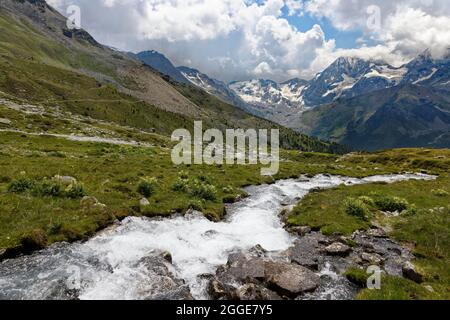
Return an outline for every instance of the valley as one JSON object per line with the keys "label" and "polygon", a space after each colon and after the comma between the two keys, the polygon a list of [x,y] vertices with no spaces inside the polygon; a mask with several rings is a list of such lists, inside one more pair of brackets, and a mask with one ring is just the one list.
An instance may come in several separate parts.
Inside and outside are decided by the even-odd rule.
{"label": "valley", "polygon": [[[310,81],[297,78],[283,82],[259,79],[225,83],[191,67],[175,66],[163,55],[153,50],[138,53],[122,52],[99,43],[86,30],[67,30],[66,18],[43,0],[2,0],[0,6],[0,300],[96,300],[158,300],[223,299],[242,300],[311,299],[412,300],[449,299],[450,209],[450,108],[448,58],[434,59],[428,50],[409,63],[396,69],[384,62],[342,57]],[[175,164],[171,156],[173,131],[182,128],[193,133],[194,121],[202,121],[203,129],[279,129],[280,137],[279,173],[269,176],[261,175],[262,164]],[[367,268],[375,266],[380,269],[382,286],[379,290],[367,289]]]}

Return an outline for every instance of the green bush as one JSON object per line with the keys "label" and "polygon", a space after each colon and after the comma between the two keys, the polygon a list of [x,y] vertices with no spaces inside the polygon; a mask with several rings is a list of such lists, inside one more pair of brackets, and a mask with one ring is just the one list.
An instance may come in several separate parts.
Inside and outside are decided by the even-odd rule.
{"label": "green bush", "polygon": [[196,180],[191,184],[190,193],[191,195],[206,200],[214,201],[217,200],[217,191],[215,187],[215,186],[209,184],[203,181],[197,180]]}
{"label": "green bush", "polygon": [[10,184],[8,188],[8,191],[12,193],[22,193],[30,190],[34,188],[35,184],[33,180],[26,178],[20,178],[16,180],[13,180]]}
{"label": "green bush", "polygon": [[348,198],[344,200],[343,205],[344,210],[346,214],[358,217],[362,219],[367,219],[369,215],[369,210],[364,202],[358,199],[352,198]]}
{"label": "green bush", "polygon": [[148,197],[152,196],[155,192],[158,186],[158,183],[156,178],[142,178],[142,180],[139,184],[137,189],[138,193],[146,197]]}
{"label": "green bush", "polygon": [[369,206],[374,206],[375,204],[374,200],[370,197],[366,196],[360,196],[362,197],[357,198],[365,204]]}
{"label": "green bush", "polygon": [[450,195],[448,192],[442,189],[440,189],[434,190],[434,189],[430,192],[434,195],[440,197],[446,197]]}
{"label": "green bush", "polygon": [[33,194],[37,196],[44,196],[59,197],[63,195],[63,189],[60,183],[59,182],[51,181],[45,181],[41,184],[35,184],[34,188],[33,189]]}
{"label": "green bush", "polygon": [[188,192],[189,190],[189,181],[190,180],[179,177],[173,184],[172,186],[172,190],[178,192]]}
{"label": "green bush", "polygon": [[64,195],[69,198],[74,199],[82,198],[83,197],[87,195],[87,193],[85,190],[83,185],[79,183],[73,183],[69,185],[64,192]]}
{"label": "green bush", "polygon": [[376,206],[377,206],[379,210],[387,212],[402,212],[407,209],[408,209],[409,205],[408,201],[406,199],[397,197],[388,197],[388,196],[380,199],[376,201]]}

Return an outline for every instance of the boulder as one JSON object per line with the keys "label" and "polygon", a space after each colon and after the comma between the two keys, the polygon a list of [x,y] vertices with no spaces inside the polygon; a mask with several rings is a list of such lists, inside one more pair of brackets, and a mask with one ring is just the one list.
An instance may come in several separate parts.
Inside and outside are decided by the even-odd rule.
{"label": "boulder", "polygon": [[335,242],[325,248],[326,253],[330,255],[339,256],[346,256],[351,252],[351,248],[348,246],[339,242]]}
{"label": "boulder", "polygon": [[247,281],[252,281],[264,279],[265,275],[265,263],[264,259],[257,257],[249,257],[241,253],[230,255],[227,266],[220,276],[228,282],[238,281],[242,282]]}
{"label": "boulder", "polygon": [[160,254],[158,255],[145,257],[139,261],[135,267],[138,270],[142,273],[142,280],[139,284],[138,289],[144,300],[193,300],[189,287],[185,284],[184,280],[178,278],[172,273],[170,264]]}
{"label": "boulder", "polygon": [[6,118],[0,118],[0,125],[10,126],[12,123],[12,121]]}
{"label": "boulder", "polygon": [[294,247],[290,248],[287,253],[290,261],[299,265],[307,267],[316,270],[318,269],[319,261],[321,257],[320,250],[319,251],[320,246],[316,237],[312,234],[308,234],[307,236],[302,238],[298,240],[294,243]]}
{"label": "boulder", "polygon": [[403,276],[408,279],[420,284],[421,283],[423,282],[423,275],[417,271],[415,267],[412,263],[408,261],[403,264],[402,269]]}
{"label": "boulder", "polygon": [[256,300],[260,301],[269,300],[281,300],[280,296],[274,292],[262,286],[254,284],[245,284],[236,290],[236,295],[237,299],[247,301],[252,301]]}
{"label": "boulder", "polygon": [[308,269],[302,266],[281,262],[269,261],[265,263],[265,280],[269,287],[279,294],[294,298],[302,293],[315,290],[320,285],[320,277]]}

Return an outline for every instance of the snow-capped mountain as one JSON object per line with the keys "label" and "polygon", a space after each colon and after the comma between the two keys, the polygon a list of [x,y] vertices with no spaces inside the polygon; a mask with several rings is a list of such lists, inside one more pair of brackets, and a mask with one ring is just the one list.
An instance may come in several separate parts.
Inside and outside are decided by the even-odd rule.
{"label": "snow-capped mountain", "polygon": [[408,84],[406,83],[427,86],[432,86],[439,89],[450,91],[450,49],[448,55],[442,59],[433,59],[433,58],[429,50],[427,50],[404,66],[408,71],[402,81],[402,83]]}
{"label": "snow-capped mountain", "polygon": [[207,74],[202,73],[198,70],[192,68],[181,66],[176,69],[192,84],[200,88],[226,102],[233,105],[243,109],[247,108],[246,104],[234,91],[229,88],[227,84],[221,81],[211,78]]}
{"label": "snow-capped mountain", "polygon": [[383,62],[369,61],[357,58],[345,57],[341,57],[310,81],[309,85],[306,89],[304,95],[305,104],[309,106],[315,106],[329,103],[339,98],[350,98],[373,91],[390,87],[399,84],[407,70],[404,67],[400,68],[395,68]]}
{"label": "snow-capped mountain", "polygon": [[297,108],[303,106],[302,97],[302,92],[307,83],[305,80],[298,79],[294,79],[281,84],[279,84],[271,80],[265,80],[260,79],[256,80],[238,82],[234,82],[229,85],[231,89],[237,93],[245,102],[262,108],[269,107],[276,107]]}

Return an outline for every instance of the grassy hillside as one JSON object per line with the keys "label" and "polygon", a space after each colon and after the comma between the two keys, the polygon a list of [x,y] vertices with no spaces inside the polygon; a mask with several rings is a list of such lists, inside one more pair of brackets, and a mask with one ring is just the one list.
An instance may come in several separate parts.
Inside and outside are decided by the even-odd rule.
{"label": "grassy hillside", "polygon": [[449,130],[450,132],[450,100],[448,96],[436,90],[419,86],[408,85],[396,87],[378,91],[351,99],[338,101],[331,104],[318,107],[304,113],[301,118],[293,121],[290,126],[317,137],[330,140],[348,145],[355,149],[372,151],[383,149],[409,147],[427,147],[446,148],[450,147]]}
{"label": "grassy hillside", "polygon": [[[26,1],[5,0],[2,4],[0,15],[0,91],[11,96],[33,103],[53,107],[59,107],[73,113],[116,123],[167,136],[177,128],[191,128],[194,120],[204,120],[206,128],[270,128],[279,127],[270,122],[251,116],[194,87],[171,83],[149,68],[123,54],[102,46],[83,31],[67,35],[64,18],[52,9],[38,0],[36,5]],[[286,148],[326,152],[344,152],[348,149],[336,144],[329,144],[291,131],[280,127],[282,146]]]}

